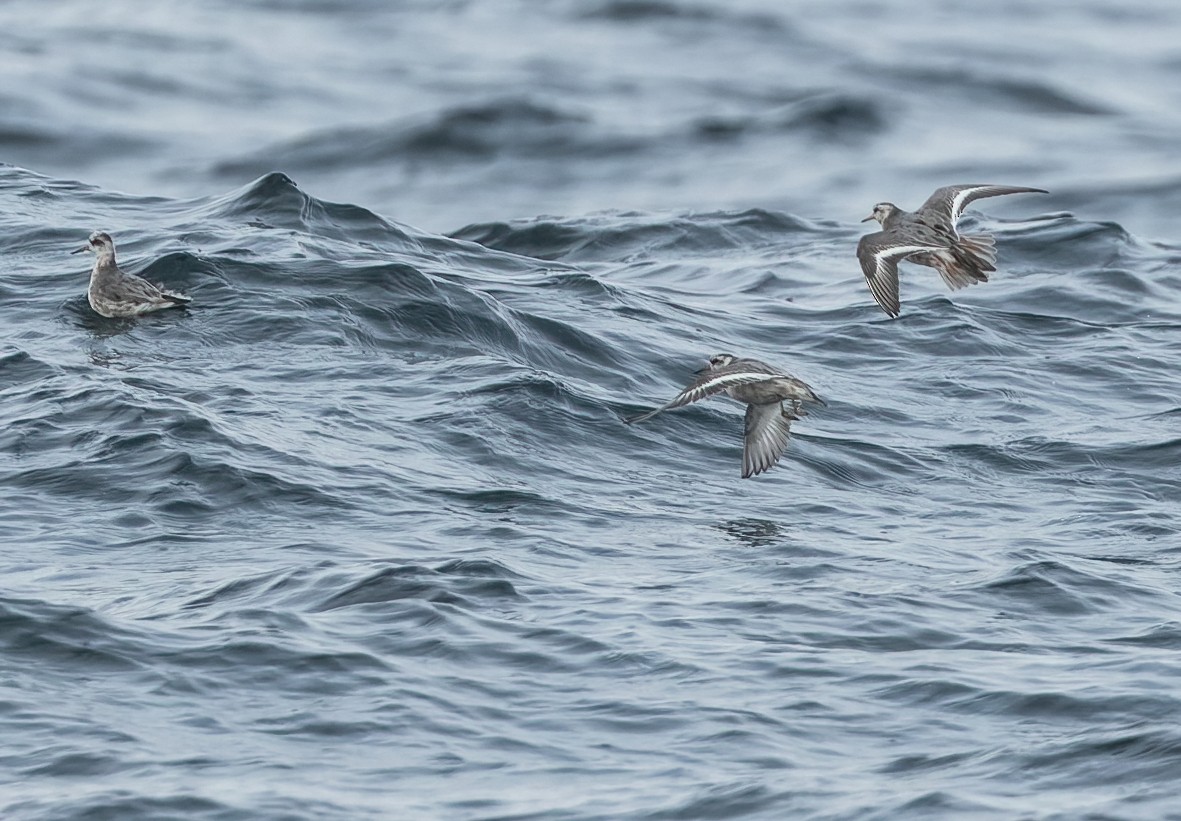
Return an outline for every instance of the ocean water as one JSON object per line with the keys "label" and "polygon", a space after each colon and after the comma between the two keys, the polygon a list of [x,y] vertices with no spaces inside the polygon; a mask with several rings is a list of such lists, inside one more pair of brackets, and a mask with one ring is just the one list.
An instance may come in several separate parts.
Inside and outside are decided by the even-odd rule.
{"label": "ocean water", "polygon": [[[1181,403],[1180,399],[1181,7],[1163,0],[973,5],[684,0],[153,3],[9,2],[0,13],[0,292],[0,740],[0,819],[120,819],[1181,819]],[[902,318],[890,321],[873,303],[853,254],[865,214],[881,199],[915,208],[937,185],[981,182],[1039,186],[1052,193],[978,201],[964,225],[996,235],[999,269],[990,283],[950,294],[930,269],[902,266]],[[828,402],[798,422],[781,465],[753,480],[740,479],[742,406],[719,397],[629,427],[620,419],[669,400],[713,352],[759,357],[807,380]],[[86,303],[87,260],[69,255],[96,228],[113,233],[123,267],[193,295],[193,307],[128,321],[99,318]]]}

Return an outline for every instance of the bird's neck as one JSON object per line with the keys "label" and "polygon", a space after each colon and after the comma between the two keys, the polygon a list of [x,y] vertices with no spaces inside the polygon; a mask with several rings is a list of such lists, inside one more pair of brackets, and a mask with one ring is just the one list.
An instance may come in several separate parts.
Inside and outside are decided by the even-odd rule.
{"label": "bird's neck", "polygon": [[109,268],[113,269],[117,268],[115,256],[113,250],[109,251],[101,251],[96,254],[95,265],[95,269],[105,268]]}

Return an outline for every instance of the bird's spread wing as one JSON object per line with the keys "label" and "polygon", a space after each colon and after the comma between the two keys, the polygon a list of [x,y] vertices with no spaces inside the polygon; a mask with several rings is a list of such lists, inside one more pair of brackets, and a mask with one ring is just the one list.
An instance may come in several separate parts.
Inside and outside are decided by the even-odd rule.
{"label": "bird's spread wing", "polygon": [[735,386],[774,379],[776,375],[757,368],[736,363],[732,366],[728,366],[703,373],[697,379],[671,401],[651,411],[626,420],[630,424],[642,422],[664,411],[685,405],[716,394]]}
{"label": "bird's spread wing", "polygon": [[766,404],[748,405],[745,417],[743,463],[743,478],[748,478],[768,470],[776,464],[786,449],[789,440],[791,416],[784,411],[780,402]]}
{"label": "bird's spread wing", "polygon": [[879,306],[892,318],[900,315],[899,284],[897,266],[900,260],[914,253],[940,251],[940,246],[918,244],[899,237],[892,232],[887,231],[864,235],[859,242],[857,254],[870,290]]}
{"label": "bird's spread wing", "polygon": [[1027,187],[980,184],[973,185],[956,185],[943,187],[936,190],[915,213],[931,215],[953,227],[969,203],[978,199],[997,196],[1022,193],[1049,193],[1042,189]]}

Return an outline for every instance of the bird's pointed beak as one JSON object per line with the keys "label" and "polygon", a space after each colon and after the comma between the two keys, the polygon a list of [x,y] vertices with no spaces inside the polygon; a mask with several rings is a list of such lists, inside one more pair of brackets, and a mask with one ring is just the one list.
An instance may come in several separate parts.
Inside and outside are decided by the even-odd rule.
{"label": "bird's pointed beak", "polygon": [[700,368],[695,371],[696,374],[700,374],[710,371],[711,367],[708,363],[705,367]]}
{"label": "bird's pointed beak", "polygon": [[870,215],[865,218],[861,220],[862,223],[874,220],[875,219],[875,215],[871,213]]}
{"label": "bird's pointed beak", "polygon": [[90,246],[84,246],[77,249],[69,253],[72,255],[88,251]]}

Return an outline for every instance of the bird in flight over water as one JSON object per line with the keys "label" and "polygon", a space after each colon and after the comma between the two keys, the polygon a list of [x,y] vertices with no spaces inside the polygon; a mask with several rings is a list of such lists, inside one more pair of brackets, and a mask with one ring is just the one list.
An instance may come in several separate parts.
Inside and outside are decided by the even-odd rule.
{"label": "bird in flight over water", "polygon": [[[746,404],[742,478],[748,478],[768,470],[779,461],[788,444],[791,422],[803,416],[802,401],[824,402],[806,383],[758,360],[737,357],[723,353],[712,356],[707,366],[698,371],[695,379],[671,401],[651,411],[626,420],[629,425],[642,422],[662,412],[722,393]],[[784,408],[784,402],[790,402],[790,408]]]}
{"label": "bird in flight over water", "polygon": [[936,269],[950,289],[955,290],[975,283],[988,281],[988,272],[995,271],[995,242],[992,236],[984,233],[960,235],[955,227],[966,206],[977,199],[1020,193],[1049,193],[1039,188],[978,184],[948,186],[937,189],[915,212],[908,212],[889,202],[878,203],[862,222],[874,220],[881,224],[883,230],[862,236],[858,244],[857,255],[870,290],[880,307],[893,318],[900,315],[898,264],[903,259]]}

